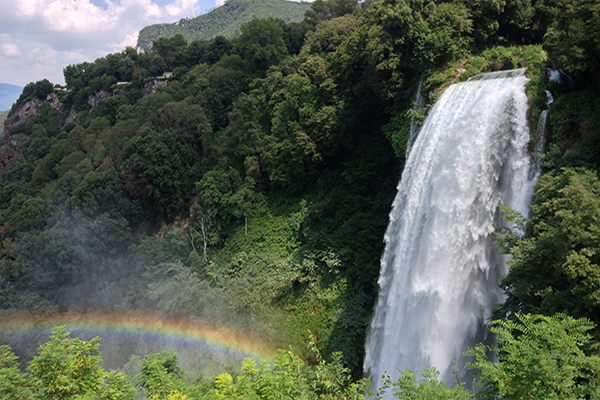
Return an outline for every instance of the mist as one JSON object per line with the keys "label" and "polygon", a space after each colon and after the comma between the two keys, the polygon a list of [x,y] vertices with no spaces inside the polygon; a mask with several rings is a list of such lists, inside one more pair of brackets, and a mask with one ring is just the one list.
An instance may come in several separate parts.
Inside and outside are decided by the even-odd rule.
{"label": "mist", "polygon": [[[270,353],[268,342],[275,336],[274,327],[239,310],[232,309],[223,289],[215,286],[200,264],[192,268],[188,259],[192,246],[182,231],[171,230],[161,236],[135,237],[125,219],[107,213],[91,216],[76,210],[55,212],[43,230],[25,234],[11,254],[11,265],[21,267],[16,280],[7,287],[11,295],[2,297],[4,310],[0,311],[0,344],[9,344],[24,365],[35,356],[37,347],[48,340],[54,326],[65,325],[72,336],[86,341],[99,335],[104,368],[134,375],[138,373],[141,359],[149,353],[177,352],[190,380],[200,376],[207,378],[224,371],[235,372],[244,358],[263,356]],[[205,340],[210,333],[211,341]]]}

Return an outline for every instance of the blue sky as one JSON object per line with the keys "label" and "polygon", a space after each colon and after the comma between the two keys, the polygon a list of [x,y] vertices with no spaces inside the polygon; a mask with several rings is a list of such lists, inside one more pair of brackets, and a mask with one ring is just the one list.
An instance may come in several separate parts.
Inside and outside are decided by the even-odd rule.
{"label": "blue sky", "polygon": [[62,72],[64,66],[85,61],[92,61],[109,53],[121,51],[127,46],[135,46],[139,30],[147,25],[166,22],[174,22],[182,18],[199,15],[219,5],[224,0],[0,0],[0,83],[6,83],[20,86],[46,78],[55,83],[64,84]]}

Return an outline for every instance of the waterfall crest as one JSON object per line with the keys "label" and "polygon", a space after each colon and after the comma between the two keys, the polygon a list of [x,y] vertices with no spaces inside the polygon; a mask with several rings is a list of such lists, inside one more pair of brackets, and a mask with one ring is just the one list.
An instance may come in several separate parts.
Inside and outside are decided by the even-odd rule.
{"label": "waterfall crest", "polygon": [[484,322],[490,318],[493,305],[504,300],[497,281],[508,271],[503,256],[495,249],[491,238],[495,224],[501,223],[497,205],[504,204],[525,214],[531,198],[532,179],[529,171],[533,164],[527,150],[529,135],[526,117],[527,99],[524,88],[527,79],[522,69],[480,75],[449,87],[431,110],[409,154],[392,208],[386,233],[379,280],[379,296],[366,345],[365,374],[372,377],[375,389],[380,386],[382,374],[389,370],[392,379],[407,368],[417,372],[429,365],[437,368],[443,381],[453,383],[452,369],[453,361],[461,370],[466,362],[462,352],[485,339]]}

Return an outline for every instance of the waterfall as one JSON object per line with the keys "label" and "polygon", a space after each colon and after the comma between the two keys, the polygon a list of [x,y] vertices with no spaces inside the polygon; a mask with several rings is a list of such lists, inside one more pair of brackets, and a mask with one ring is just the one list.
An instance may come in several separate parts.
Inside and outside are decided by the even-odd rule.
{"label": "waterfall", "polygon": [[532,191],[531,158],[527,150],[529,135],[526,117],[527,99],[524,88],[527,79],[523,69],[478,75],[465,82],[450,86],[431,110],[409,154],[392,208],[386,233],[379,280],[379,295],[367,340],[364,372],[373,378],[373,388],[380,387],[382,374],[389,370],[393,380],[406,368],[416,372],[428,366],[436,367],[443,381],[451,385],[455,380],[452,374],[453,361],[462,371],[466,362],[463,352],[486,338],[485,322],[490,319],[493,305],[503,301],[503,294],[498,285],[499,280],[507,271],[505,260],[492,243],[493,224],[502,224],[497,205],[504,204],[523,213],[527,213]]}
{"label": "waterfall", "polygon": [[[546,143],[546,124],[547,124],[549,108],[547,108],[541,111],[537,127],[537,132],[538,138],[533,153],[537,163],[543,154]],[[546,106],[548,107],[553,103],[554,99],[550,91],[547,90],[545,91],[547,98]]]}

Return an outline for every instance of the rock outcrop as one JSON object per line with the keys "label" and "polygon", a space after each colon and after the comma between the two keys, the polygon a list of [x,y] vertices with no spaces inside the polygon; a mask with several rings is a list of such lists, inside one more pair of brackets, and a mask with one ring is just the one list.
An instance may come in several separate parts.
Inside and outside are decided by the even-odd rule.
{"label": "rock outcrop", "polygon": [[14,127],[36,116],[43,104],[48,104],[53,108],[61,112],[64,105],[55,93],[49,93],[46,97],[41,99],[36,97],[29,100],[19,107],[14,108],[9,116],[4,122],[4,129],[3,133],[0,137],[0,169],[3,169],[15,161],[18,155],[20,145],[27,136],[23,134],[13,134]]}
{"label": "rock outcrop", "polygon": [[115,95],[111,92],[110,92],[103,89],[101,91],[95,92],[91,95],[88,98],[87,104],[93,109],[98,106],[101,101],[109,98],[114,96]]}

